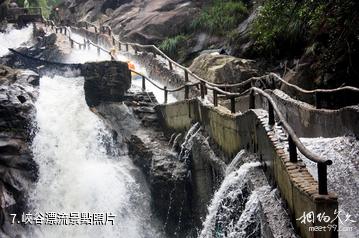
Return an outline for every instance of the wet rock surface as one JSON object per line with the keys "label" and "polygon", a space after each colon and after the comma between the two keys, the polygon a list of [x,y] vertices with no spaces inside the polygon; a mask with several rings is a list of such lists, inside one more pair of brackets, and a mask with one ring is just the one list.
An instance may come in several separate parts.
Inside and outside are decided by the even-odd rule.
{"label": "wet rock surface", "polygon": [[7,234],[14,234],[14,231],[22,228],[15,225],[10,225],[11,219],[9,214],[14,213],[19,214],[25,210],[26,206],[26,198],[28,189],[33,185],[37,178],[37,164],[32,160],[31,143],[31,133],[30,129],[33,116],[35,112],[34,102],[37,97],[37,89],[33,87],[38,83],[38,75],[31,71],[23,72],[19,71],[0,65],[0,201],[1,205],[0,218],[0,225],[3,229],[0,232],[0,237],[7,237]]}
{"label": "wet rock surface", "polygon": [[189,26],[199,10],[198,6],[204,1],[166,0],[158,0],[154,1],[150,0],[140,0],[128,1],[130,0],[114,1],[105,0],[97,1],[89,0],[85,1],[66,1],[60,6],[62,18],[75,23],[79,20],[97,21],[99,20],[113,27],[114,32],[121,35],[122,38],[147,44],[151,44],[163,40],[170,35],[175,35],[181,32]]}
{"label": "wet rock surface", "polygon": [[114,131],[118,141],[126,142],[128,154],[132,160],[144,173],[150,188],[152,200],[152,208],[154,213],[163,223],[163,230],[171,237],[185,237],[193,227],[190,200],[190,191],[188,188],[188,170],[186,164],[178,159],[177,155],[168,144],[168,140],[161,130],[157,113],[153,108],[157,102],[153,94],[138,92],[133,93],[129,92],[124,97],[122,103],[102,103],[94,108],[97,113],[102,116]]}
{"label": "wet rock surface", "polygon": [[94,62],[86,63],[82,66],[81,70],[82,74],[85,78],[85,82],[84,86],[85,92],[85,98],[87,103],[89,107],[97,106],[102,102],[118,102],[123,100],[125,92],[131,87],[131,74],[126,63],[115,61],[107,61],[103,62]]}

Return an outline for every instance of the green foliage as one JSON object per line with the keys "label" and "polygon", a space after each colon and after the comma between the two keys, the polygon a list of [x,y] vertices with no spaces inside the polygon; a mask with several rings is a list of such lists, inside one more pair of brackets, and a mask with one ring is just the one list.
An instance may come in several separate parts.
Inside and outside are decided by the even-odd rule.
{"label": "green foliage", "polygon": [[[27,0],[29,7],[41,7],[42,9],[43,15],[46,17],[48,17],[51,11],[51,8],[57,4],[61,2],[61,0]],[[16,1],[20,7],[26,7],[26,0],[18,0]]]}
{"label": "green foliage", "polygon": [[255,44],[255,49],[257,54],[275,56],[282,56],[286,57],[295,55],[299,56],[303,53],[309,54],[316,59],[319,63],[315,65],[316,69],[321,71],[320,75],[331,74],[341,81],[346,80],[348,84],[359,85],[358,79],[359,77],[358,65],[359,59],[359,16],[358,12],[359,6],[359,1],[355,0],[338,0],[334,1],[320,0],[267,0],[263,4],[256,19],[253,24],[251,32],[251,36]]}
{"label": "green foliage", "polygon": [[295,53],[299,52],[295,50],[301,48],[311,35],[311,34],[319,28],[321,18],[324,14],[325,0],[306,0],[302,1],[290,0],[266,0],[259,11],[258,16],[254,22],[251,34],[256,43],[255,45],[257,50],[262,53],[276,54],[286,50]]}
{"label": "green foliage", "polygon": [[177,58],[180,54],[181,48],[185,45],[187,38],[186,36],[182,35],[178,35],[176,36],[167,38],[167,39],[162,42],[159,46],[160,49],[170,57],[173,58]]}
{"label": "green foliage", "polygon": [[213,0],[210,6],[203,10],[199,16],[192,22],[191,28],[196,31],[205,31],[211,34],[216,35],[223,35],[238,26],[238,25],[248,14],[247,8],[242,1],[228,0]]}

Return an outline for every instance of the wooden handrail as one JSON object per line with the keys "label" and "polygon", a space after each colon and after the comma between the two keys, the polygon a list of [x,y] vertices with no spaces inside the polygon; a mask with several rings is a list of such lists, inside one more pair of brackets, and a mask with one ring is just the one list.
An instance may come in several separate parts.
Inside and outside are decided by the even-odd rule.
{"label": "wooden handrail", "polygon": [[[274,111],[279,121],[279,122],[287,133],[288,134],[289,154],[290,160],[293,164],[297,162],[297,149],[307,158],[313,162],[317,163],[318,175],[318,193],[322,195],[328,195],[327,184],[327,166],[332,164],[332,160],[323,159],[311,152],[305,147],[297,136],[292,128],[285,119],[285,118],[270,95],[261,89],[252,86],[251,88],[241,93],[234,93],[223,90],[214,84],[199,78],[199,82],[190,84],[189,83],[174,89],[167,89],[166,85],[163,88],[144,75],[131,69],[130,71],[142,77],[142,88],[145,89],[145,80],[147,80],[157,88],[164,91],[165,95],[165,104],[167,101],[167,92],[174,92],[185,89],[185,99],[189,99],[189,91],[190,87],[201,85],[201,98],[204,98],[204,92],[208,89],[213,90],[215,99],[214,104],[215,108],[217,105],[217,99],[218,95],[226,95],[231,101],[231,112],[235,114],[235,99],[244,95],[250,95],[249,109],[255,109],[255,93],[266,99],[268,102],[269,117],[268,124],[273,127],[274,124]],[[239,84],[245,85],[254,79],[250,79]],[[103,48],[92,42],[91,43],[99,49]],[[173,64],[177,64],[177,63],[168,58]],[[71,40],[71,31],[69,31],[69,37]],[[102,49],[106,52],[110,54],[108,50]],[[129,43],[119,43],[130,45]],[[190,71],[188,71],[189,75]]]}
{"label": "wooden handrail", "polygon": [[307,90],[300,87],[296,85],[290,83],[286,81],[274,73],[270,73],[269,75],[276,78],[278,80],[284,84],[300,92],[307,94],[314,94],[319,92],[322,93],[329,93],[341,91],[346,90],[354,91],[359,93],[359,88],[354,87],[350,86],[346,86],[333,89],[321,89]]}
{"label": "wooden handrail", "polygon": [[[229,84],[218,84],[210,82],[200,77],[192,72],[186,67],[180,64],[173,60],[157,47],[154,45],[144,45],[136,43],[124,42],[116,38],[112,31],[110,26],[104,25],[103,27],[110,29],[110,35],[114,40],[117,44],[133,46],[145,49],[152,49],[156,51],[158,55],[160,55],[168,61],[170,65],[174,65],[179,68],[183,70],[194,78],[211,86],[221,88],[234,88],[241,87],[248,84],[253,81],[260,79],[266,76],[258,77],[253,77],[245,81],[239,83]],[[334,89],[324,89],[306,90],[301,88],[296,85],[290,84],[274,73],[270,73],[270,75],[275,77],[283,83],[291,87],[295,88],[295,89],[304,93],[328,92],[334,92],[344,90],[351,90],[359,93],[359,88],[348,86],[338,88]],[[91,22],[87,24],[92,24]]]}

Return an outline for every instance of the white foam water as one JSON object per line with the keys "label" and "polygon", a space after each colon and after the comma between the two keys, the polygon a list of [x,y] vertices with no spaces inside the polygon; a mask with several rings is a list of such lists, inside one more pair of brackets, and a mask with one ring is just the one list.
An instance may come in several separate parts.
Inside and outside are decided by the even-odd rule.
{"label": "white foam water", "polygon": [[[103,61],[107,61],[111,60],[111,59],[110,55],[102,51],[98,54],[96,47],[95,47],[91,45],[90,48],[83,49],[79,49],[79,46],[76,44],[74,44],[74,48],[72,49],[70,54],[64,59],[65,63],[81,63],[92,62]],[[73,33],[71,33],[71,37],[76,41],[83,44],[84,42],[84,38],[77,34]]]}
{"label": "white foam water", "polygon": [[[250,168],[261,166],[259,162],[251,162],[243,164],[240,168],[229,173],[224,179],[219,189],[215,193],[213,198],[208,208],[208,213],[205,220],[203,224],[203,228],[199,236],[203,238],[218,237],[227,237],[228,233],[226,235],[221,233],[221,231],[217,231],[216,223],[219,219],[232,224],[234,223],[228,220],[227,214],[233,213],[236,211],[231,211],[231,206],[234,202],[242,197],[242,190],[247,180],[246,175]],[[232,227],[233,229],[226,227],[229,229],[229,233],[233,235],[233,233],[236,228]],[[252,200],[257,199],[256,198],[256,195],[253,195]],[[226,216],[222,219],[221,215]],[[254,204],[254,201],[250,202]]]}
{"label": "white foam water", "polygon": [[[334,192],[338,194],[339,208],[343,213],[341,214],[347,214],[352,215],[350,219],[357,222],[348,222],[345,224],[338,224],[343,227],[353,227],[352,231],[344,230],[340,231],[340,237],[359,237],[359,156],[359,142],[354,136],[344,136],[346,137],[326,138],[301,138],[301,140],[308,149],[322,158],[327,159],[331,159],[334,163],[328,167],[328,189],[330,192]],[[317,165],[307,159],[300,153],[298,154],[306,164],[310,173],[317,179]]]}
{"label": "white foam water", "polygon": [[104,226],[83,225],[63,226],[53,226],[47,225],[35,226],[30,237],[39,238],[46,238],[69,237],[84,238],[94,237],[99,238],[122,237],[161,237],[161,233],[157,231],[155,222],[151,217],[148,188],[136,178],[141,176],[137,168],[133,165],[128,157],[117,152],[113,145],[109,142],[111,137],[104,124],[86,105],[84,97],[83,85],[84,81],[82,77],[74,78],[67,78],[59,76],[52,77],[42,77],[40,81],[40,94],[36,106],[37,111],[36,118],[37,130],[33,143],[34,158],[39,167],[39,178],[36,186],[30,194],[30,200],[31,214],[52,212],[59,213],[111,213],[115,215],[114,225],[108,224]]}
{"label": "white foam water", "polygon": [[0,57],[1,57],[8,54],[9,52],[8,48],[17,48],[24,44],[25,43],[31,40],[33,33],[33,27],[34,26],[30,25],[21,29],[15,29],[10,24],[5,33],[0,33]]}

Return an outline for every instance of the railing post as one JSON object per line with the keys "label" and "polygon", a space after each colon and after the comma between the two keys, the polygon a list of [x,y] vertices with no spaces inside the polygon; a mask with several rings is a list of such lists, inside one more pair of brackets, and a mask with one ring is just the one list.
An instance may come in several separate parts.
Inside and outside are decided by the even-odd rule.
{"label": "railing post", "polygon": [[189,77],[188,72],[185,68],[184,72],[185,74],[185,82],[188,82],[189,81]]}
{"label": "railing post", "polygon": [[115,46],[116,45],[116,41],[114,35],[112,38],[113,45]]}
{"label": "railing post", "polygon": [[296,163],[297,161],[297,149],[295,144],[291,136],[289,134],[288,136],[289,152],[290,162]]}
{"label": "railing post", "polygon": [[84,49],[86,49],[87,45],[86,39],[84,39]]}
{"label": "railing post", "polygon": [[71,48],[74,48],[74,42],[71,38],[70,41]]}
{"label": "railing post", "polygon": [[137,55],[137,47],[134,48],[135,52],[135,55]]}
{"label": "railing post", "polygon": [[80,51],[82,49],[82,45],[81,44],[78,44],[79,46]]}
{"label": "railing post", "polygon": [[173,66],[171,61],[169,60],[168,59],[169,65],[169,69],[172,70],[173,70]]}
{"label": "railing post", "polygon": [[100,51],[101,51],[99,47],[97,47],[97,53],[99,57],[101,53]]}
{"label": "railing post", "polygon": [[60,28],[60,34],[64,33],[63,32],[63,28],[61,26]]}
{"label": "railing post", "polygon": [[185,86],[185,99],[189,99],[189,86],[187,83]]}
{"label": "railing post", "polygon": [[319,93],[317,92],[315,92],[315,103],[316,109],[321,109],[321,104],[320,100],[321,98]]}
{"label": "railing post", "polygon": [[216,90],[214,88],[213,90],[213,102],[215,107],[219,106],[218,105],[218,94]]}
{"label": "railing post", "polygon": [[323,163],[319,163],[317,164],[318,174],[318,184],[319,194],[322,195],[326,195],[328,194],[327,187],[327,165]]}
{"label": "railing post", "polygon": [[58,28],[55,28],[55,32],[57,35],[58,31]]}
{"label": "railing post", "polygon": [[255,99],[254,90],[250,90],[249,101],[249,109],[255,109]]}
{"label": "railing post", "polygon": [[146,84],[146,80],[145,76],[142,76],[142,91],[145,91],[146,89],[146,85],[145,82]]}
{"label": "railing post", "polygon": [[205,97],[205,83],[201,81],[200,86],[201,99],[204,99]]}
{"label": "railing post", "polygon": [[168,99],[168,95],[167,86],[164,86],[164,103],[167,104]]}
{"label": "railing post", "polygon": [[108,35],[111,36],[112,31],[110,27],[108,27]]}
{"label": "railing post", "polygon": [[67,34],[67,28],[65,26],[64,31],[65,37]]}
{"label": "railing post", "polygon": [[121,43],[120,41],[118,47],[119,45],[119,51],[123,50],[121,48]]}
{"label": "railing post", "polygon": [[128,53],[129,49],[129,46],[126,42],[126,50]]}
{"label": "railing post", "polygon": [[85,29],[88,30],[88,24],[89,23],[85,22]]}
{"label": "railing post", "polygon": [[95,26],[94,25],[95,33],[98,33],[98,28]]}
{"label": "railing post", "polygon": [[236,112],[235,107],[235,97],[234,96],[230,98],[231,104],[231,113],[235,114],[234,113]]}
{"label": "railing post", "polygon": [[153,54],[154,58],[158,57],[157,56],[157,55],[154,51]]}
{"label": "railing post", "polygon": [[269,100],[268,101],[268,115],[269,119],[268,124],[272,126],[275,124],[274,111],[273,106]]}

